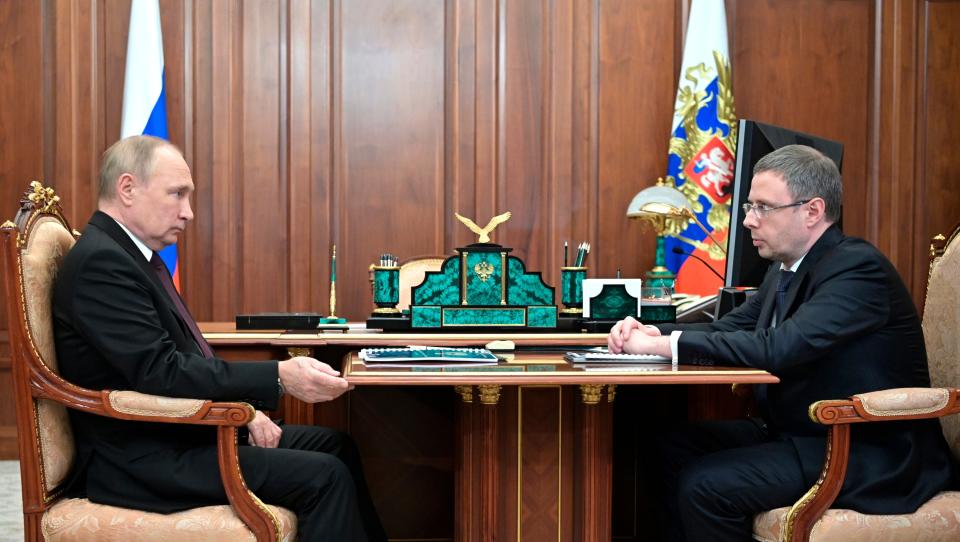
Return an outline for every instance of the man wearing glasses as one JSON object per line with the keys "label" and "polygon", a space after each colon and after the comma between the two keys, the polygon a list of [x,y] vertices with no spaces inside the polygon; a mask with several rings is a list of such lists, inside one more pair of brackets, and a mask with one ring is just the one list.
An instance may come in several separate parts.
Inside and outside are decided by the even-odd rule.
{"label": "man wearing glasses", "polygon": [[[607,339],[611,352],[660,354],[686,364],[747,366],[767,370],[780,378],[780,384],[754,387],[759,417],[749,419],[700,422],[661,438],[657,465],[663,474],[662,494],[667,512],[666,539],[702,541],[751,540],[752,518],[757,512],[794,504],[819,477],[825,451],[825,429],[807,418],[807,408],[812,402],[889,388],[930,386],[924,342],[917,310],[893,265],[874,247],[862,239],[846,237],[835,224],[840,216],[843,186],[834,162],[809,146],[786,146],[762,158],[756,165],[743,222],[761,256],[774,261],[756,295],[715,323],[645,326],[630,317],[616,324]],[[909,513],[955,481],[952,463],[937,419],[853,427],[848,475],[834,508],[848,508],[870,514]]]}

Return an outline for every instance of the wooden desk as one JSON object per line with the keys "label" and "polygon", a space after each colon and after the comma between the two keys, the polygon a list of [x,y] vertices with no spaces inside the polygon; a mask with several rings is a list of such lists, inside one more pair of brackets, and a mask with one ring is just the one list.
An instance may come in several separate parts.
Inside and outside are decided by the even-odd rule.
{"label": "wooden desk", "polygon": [[[779,379],[763,371],[749,369],[662,365],[595,371],[575,367],[564,361],[561,352],[517,352],[498,365],[448,368],[366,368],[355,351],[344,360],[344,377],[356,386],[452,385],[462,399],[458,412],[460,453],[457,465],[456,540],[554,540],[611,541],[612,428],[610,403],[614,401],[618,385],[774,383]],[[514,388],[515,401],[500,404],[503,386]],[[565,395],[577,394],[579,390],[580,401],[565,400]],[[517,422],[500,425],[503,414]],[[573,424],[568,420],[573,406]]]}
{"label": "wooden desk", "polygon": [[[761,371],[707,367],[679,367],[675,370],[606,372],[575,371],[561,359],[562,352],[518,352],[510,362],[483,371],[420,371],[389,369],[366,370],[351,352],[361,347],[415,344],[477,346],[495,339],[511,339],[520,347],[606,344],[604,334],[428,334],[235,332],[230,324],[201,325],[218,354],[227,359],[274,359],[292,355],[313,355],[339,368],[357,388],[336,401],[311,406],[286,397],[279,412],[288,422],[327,425],[349,431],[360,448],[372,493],[391,538],[407,540],[611,541],[611,510],[620,504],[611,498],[615,450],[614,403],[623,407],[616,416],[632,421],[654,401],[658,411],[666,408],[657,397],[631,397],[632,390],[660,390],[663,384],[714,384],[776,382],[776,378]],[[686,389],[705,388],[722,390],[723,386],[682,386]],[[619,451],[619,455],[635,457],[632,449]],[[620,484],[623,468],[613,482]],[[618,394],[633,402],[624,405]],[[676,399],[686,405],[685,393]],[[632,539],[643,540],[642,532]]]}

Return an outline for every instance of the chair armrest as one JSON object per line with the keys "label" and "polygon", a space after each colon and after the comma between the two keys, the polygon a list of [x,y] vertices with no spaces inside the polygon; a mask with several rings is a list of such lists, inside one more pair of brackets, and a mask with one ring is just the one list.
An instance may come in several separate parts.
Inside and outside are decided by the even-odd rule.
{"label": "chair armrest", "polygon": [[813,421],[828,426],[827,441],[824,464],[819,479],[788,511],[782,534],[782,540],[797,541],[807,541],[814,525],[835,500],[843,484],[849,459],[850,424],[857,423],[936,418],[951,414],[960,413],[960,388],[897,388],[854,395],[849,400],[830,400],[818,401],[810,405],[808,412]]}
{"label": "chair armrest", "polygon": [[53,400],[69,408],[103,416],[127,420],[216,426],[219,470],[228,500],[236,513],[252,532],[257,542],[280,541],[282,537],[280,522],[256,495],[247,488],[240,469],[237,439],[237,427],[247,425],[257,415],[250,404],[238,402],[218,402],[157,396],[130,391],[90,390],[69,383],[33,357],[28,359],[27,370],[31,371],[30,392],[34,397]]}
{"label": "chair armrest", "polygon": [[145,394],[133,391],[100,391],[106,416],[128,420],[203,425],[244,426],[251,422],[255,416],[255,411],[251,405],[241,402],[216,402],[198,399],[176,398]]}
{"label": "chair armrest", "polygon": [[932,418],[936,418],[960,412],[960,389],[950,388],[897,388],[854,395],[850,400],[830,400],[818,401],[810,405],[808,412],[811,420],[824,425],[836,425],[869,422]]}
{"label": "chair armrest", "polygon": [[67,381],[52,371],[33,354],[26,359],[32,397],[52,400],[68,408],[112,418],[140,421],[238,427],[248,425],[255,416],[255,411],[250,404],[241,402],[217,402],[199,399],[172,398],[129,391],[108,390],[96,391],[81,387]]}

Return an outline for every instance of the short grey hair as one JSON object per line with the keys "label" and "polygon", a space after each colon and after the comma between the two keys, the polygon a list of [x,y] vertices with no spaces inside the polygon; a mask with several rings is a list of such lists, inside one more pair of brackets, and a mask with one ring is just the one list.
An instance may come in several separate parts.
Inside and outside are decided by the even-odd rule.
{"label": "short grey hair", "polygon": [[754,167],[753,175],[769,171],[782,175],[793,197],[800,201],[820,197],[825,201],[825,214],[828,222],[834,223],[840,220],[843,192],[840,172],[833,160],[814,148],[802,145],[788,145],[778,149],[760,159]]}
{"label": "short grey hair", "polygon": [[152,174],[157,150],[161,148],[170,148],[182,156],[180,150],[174,145],[163,139],[146,135],[135,135],[120,140],[114,143],[103,153],[99,178],[98,197],[102,200],[111,200],[115,195],[117,181],[122,174],[132,174],[142,181],[147,182]]}

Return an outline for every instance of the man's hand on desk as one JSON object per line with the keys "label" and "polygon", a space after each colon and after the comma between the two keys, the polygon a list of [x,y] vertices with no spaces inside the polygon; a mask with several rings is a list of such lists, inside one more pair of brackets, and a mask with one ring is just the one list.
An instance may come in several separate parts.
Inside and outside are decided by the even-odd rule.
{"label": "man's hand on desk", "polygon": [[282,431],[282,429],[262,412],[258,410],[254,419],[247,426],[249,434],[248,440],[250,445],[265,448],[277,448]]}
{"label": "man's hand on desk", "polygon": [[632,317],[628,317],[613,326],[607,338],[608,348],[611,353],[617,354],[621,353],[636,354],[653,354],[668,357],[672,357],[669,337],[661,336],[659,329],[653,326],[644,325]]}
{"label": "man's hand on desk", "polygon": [[340,377],[340,373],[324,363],[309,357],[295,357],[280,362],[278,366],[280,380],[288,394],[309,403],[328,401],[335,399],[353,387],[344,379]]}

